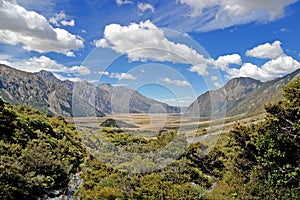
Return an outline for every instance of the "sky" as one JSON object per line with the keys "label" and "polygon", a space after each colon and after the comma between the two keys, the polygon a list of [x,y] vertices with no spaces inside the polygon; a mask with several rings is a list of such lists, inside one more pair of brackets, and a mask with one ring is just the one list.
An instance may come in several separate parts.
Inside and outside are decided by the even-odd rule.
{"label": "sky", "polygon": [[31,72],[37,72],[41,70],[51,71],[60,80],[87,81],[96,85],[104,83],[136,89],[146,96],[172,105],[187,106],[205,91],[219,88],[232,78],[239,77],[250,77],[265,82],[292,72],[300,67],[300,2],[295,0],[162,0],[137,1],[133,0],[45,0],[41,1],[27,0],[0,0],[0,63],[5,64],[20,70]]}

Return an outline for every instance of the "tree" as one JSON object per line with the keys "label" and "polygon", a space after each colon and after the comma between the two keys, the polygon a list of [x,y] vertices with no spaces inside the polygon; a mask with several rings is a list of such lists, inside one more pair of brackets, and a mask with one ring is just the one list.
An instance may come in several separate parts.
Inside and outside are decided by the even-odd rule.
{"label": "tree", "polygon": [[227,164],[229,171],[223,179],[229,180],[228,183],[231,187],[232,193],[240,198],[261,198],[278,199],[295,199],[300,197],[300,77],[289,83],[284,89],[283,95],[284,99],[274,104],[266,105],[266,113],[265,122],[250,127],[238,126],[231,133],[230,141],[227,146],[231,150],[227,154],[228,161]]}

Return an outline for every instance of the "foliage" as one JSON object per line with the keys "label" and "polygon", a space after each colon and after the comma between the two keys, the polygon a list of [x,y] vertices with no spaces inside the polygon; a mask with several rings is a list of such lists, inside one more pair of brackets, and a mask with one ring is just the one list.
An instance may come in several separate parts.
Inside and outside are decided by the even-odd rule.
{"label": "foliage", "polygon": [[[258,124],[243,126],[237,124],[232,132],[221,135],[219,143],[206,154],[202,154],[208,147],[199,142],[188,146],[185,139],[174,131],[158,133],[150,138],[142,137],[109,127],[104,128],[96,132],[85,129],[80,138],[74,126],[68,123],[61,117],[55,117],[49,118],[35,110],[22,106],[11,106],[0,100],[0,164],[0,195],[2,199],[33,199],[52,190],[66,187],[70,176],[80,168],[84,181],[81,187],[75,194],[82,199],[249,199],[300,199],[300,77],[287,85],[284,89],[284,100],[271,105],[266,105],[266,116],[264,121]],[[162,163],[168,161],[172,164],[157,167]],[[87,154],[85,148],[89,150]]]}
{"label": "foliage", "polygon": [[223,192],[223,196],[231,196],[240,199],[300,199],[300,77],[295,80],[290,82],[284,89],[283,95],[285,99],[274,104],[266,106],[266,118],[264,122],[257,125],[253,125],[249,127],[242,126],[238,126],[231,132],[227,146],[225,149],[227,161],[226,162],[227,172],[220,183],[220,187],[227,186],[227,192]]}
{"label": "foliage", "polygon": [[54,189],[60,189],[66,187],[71,173],[76,172],[83,160],[83,148],[79,140],[76,132],[74,126],[68,124],[60,117],[56,117],[50,118],[34,109],[23,106],[11,106],[0,100],[0,150],[1,154],[0,161],[1,164],[0,169],[0,195],[2,199],[33,199],[46,193]]}

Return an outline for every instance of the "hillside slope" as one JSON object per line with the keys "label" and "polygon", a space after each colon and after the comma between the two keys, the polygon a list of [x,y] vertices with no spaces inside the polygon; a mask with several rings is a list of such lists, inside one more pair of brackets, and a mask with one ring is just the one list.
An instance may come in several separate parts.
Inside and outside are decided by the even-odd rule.
{"label": "hillside slope", "polygon": [[89,104],[95,106],[96,109],[108,114],[113,113],[180,113],[180,108],[169,105],[146,97],[141,94],[135,90],[123,87],[115,87],[109,84],[105,83],[98,86],[94,86],[94,85],[85,81],[77,82],[72,82],[67,80],[63,81],[58,79],[50,72],[45,71],[41,71],[35,74],[41,77],[66,88],[72,91],[76,96],[74,97],[79,97],[88,101]]}
{"label": "hillside slope", "polygon": [[35,108],[49,115],[75,116],[79,117],[90,116],[104,116],[104,113],[180,113],[180,108],[178,107],[170,106],[166,104],[146,97],[134,90],[123,87],[114,87],[108,84],[103,84],[96,87],[96,86],[85,81],[75,82],[66,80],[64,81],[57,79],[52,73],[43,70],[36,73],[31,73],[20,71],[5,65],[0,65],[0,97],[4,99],[6,102],[17,105],[22,104]]}
{"label": "hillside slope", "polygon": [[201,95],[190,105],[185,113],[185,116],[194,117],[202,117],[209,118],[212,116],[216,117],[232,116],[241,114],[245,114],[247,115],[257,113],[263,113],[265,104],[276,101],[280,100],[282,97],[282,87],[296,77],[300,73],[300,69],[292,73],[280,78],[271,81],[263,82],[250,78],[246,78],[242,77],[232,79],[220,89],[216,90],[209,91]]}
{"label": "hillside slope", "polygon": [[55,115],[72,116],[75,111],[77,116],[88,116],[92,113],[96,113],[99,117],[105,115],[100,111],[94,109],[92,105],[87,103],[83,98],[77,97],[75,103],[71,101],[74,100],[72,92],[65,87],[40,77],[35,74],[21,71],[4,65],[0,65],[0,97],[5,101],[9,103],[17,105],[20,104],[26,105],[37,109],[49,115]]}

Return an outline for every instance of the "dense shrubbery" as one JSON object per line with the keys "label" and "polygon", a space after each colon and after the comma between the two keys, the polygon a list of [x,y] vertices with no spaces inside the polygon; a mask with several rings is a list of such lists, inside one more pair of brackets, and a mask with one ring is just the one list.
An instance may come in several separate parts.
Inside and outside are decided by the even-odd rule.
{"label": "dense shrubbery", "polygon": [[0,161],[0,195],[2,199],[32,199],[47,193],[51,190],[65,188],[69,180],[70,174],[76,172],[83,160],[83,148],[77,137],[74,126],[66,123],[63,118],[59,117],[48,118],[43,114],[33,109],[23,106],[11,106],[4,103],[0,98],[0,150],[1,154]]}
{"label": "dense shrubbery", "polygon": [[284,90],[284,100],[274,104],[266,106],[266,120],[262,123],[257,125],[253,125],[249,127],[238,126],[233,130],[229,136],[229,141],[227,145],[223,150],[226,154],[226,158],[225,162],[227,171],[219,185],[210,196],[211,198],[230,197],[235,197],[239,199],[300,199],[300,77],[287,85]]}
{"label": "dense shrubbery", "polygon": [[[0,195],[2,199],[32,199],[52,190],[65,187],[69,180],[70,175],[80,168],[84,182],[81,188],[76,193],[83,199],[300,199],[300,79],[298,78],[289,84],[284,91],[284,100],[272,105],[266,106],[266,117],[264,122],[250,126],[244,126],[236,125],[235,129],[229,133],[222,135],[218,144],[206,155],[202,155],[202,150],[207,148],[200,143],[190,145],[185,152],[180,152],[182,148],[173,147],[164,152],[164,148],[171,142],[181,145],[186,145],[184,138],[178,137],[175,132],[160,133],[149,139],[136,136],[132,134],[107,128],[96,133],[87,131],[82,133],[82,139],[92,155],[86,153],[73,125],[67,124],[62,117],[49,118],[33,109],[22,106],[13,107],[0,100],[0,155]],[[172,159],[172,164],[161,168],[155,168],[161,154],[154,151],[160,150]],[[113,168],[103,163],[115,164]],[[143,153],[147,153],[151,157],[143,157]],[[118,154],[121,150],[129,154]],[[97,154],[99,147],[104,148]]]}

